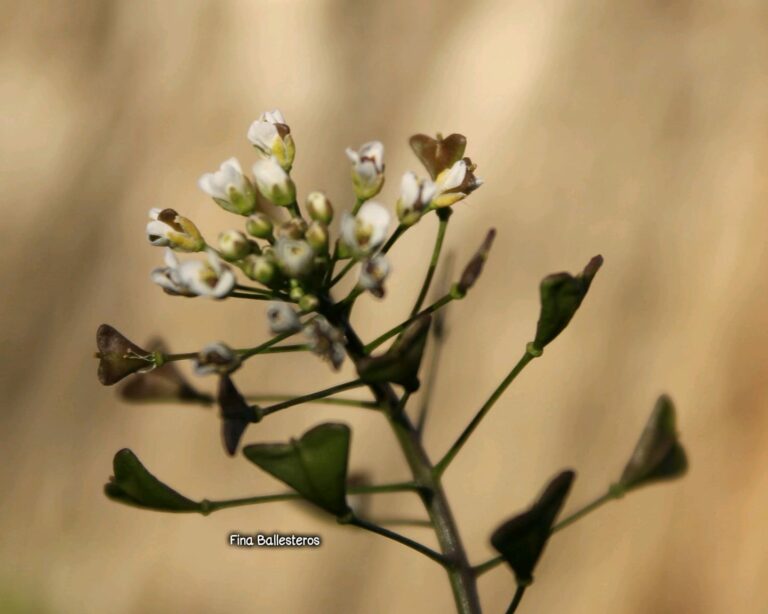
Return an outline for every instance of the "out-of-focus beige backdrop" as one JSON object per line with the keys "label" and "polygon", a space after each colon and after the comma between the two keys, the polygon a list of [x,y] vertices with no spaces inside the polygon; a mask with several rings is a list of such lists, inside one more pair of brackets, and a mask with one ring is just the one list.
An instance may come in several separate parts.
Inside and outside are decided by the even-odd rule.
{"label": "out-of-focus beige backdrop", "polygon": [[[1,439],[0,610],[6,612],[99,613],[322,612],[449,612],[453,603],[441,569],[401,546],[326,521],[290,504],[222,511],[207,518],[142,512],[112,504],[101,495],[116,449],[131,446],[153,471],[191,497],[227,498],[280,490],[280,485],[242,460],[223,455],[216,416],[205,409],[123,405],[95,380],[94,331],[107,320],[139,342],[159,332],[180,352],[217,339],[248,345],[267,338],[262,308],[249,302],[173,299],[148,283],[148,271],[163,258],[143,237],[148,208],[168,205],[193,218],[210,237],[232,220],[196,189],[197,177],[231,155],[253,161],[245,130],[263,109],[280,108],[298,141],[295,174],[301,192],[324,188],[338,205],[351,200],[344,147],[378,137],[385,143],[389,179],[383,197],[393,204],[402,172],[419,166],[405,143],[412,132],[462,131],[487,186],[456,207],[447,241],[461,263],[492,225],[500,234],[483,278],[469,299],[450,308],[450,332],[427,439],[431,455],[439,456],[518,357],[536,325],[538,279],[551,271],[579,269],[596,252],[607,261],[574,323],[504,396],[447,474],[447,485],[473,561],[489,557],[488,535],[501,519],[528,505],[548,477],[567,465],[580,473],[565,512],[587,502],[617,476],[657,395],[666,390],[675,398],[693,469],[684,481],[638,491],[553,538],[520,612],[706,614],[766,612],[768,466],[768,7],[762,1],[486,1],[96,1],[1,3],[0,68],[2,188],[0,340]],[[353,468],[371,470],[377,482],[408,477],[395,442],[378,416],[310,405],[280,414],[247,432],[247,441],[283,439],[333,415],[354,425]],[[434,218],[415,228],[393,251],[394,270],[386,303],[361,299],[357,322],[366,337],[386,329],[408,313],[431,248]],[[345,380],[310,355],[251,360],[237,379],[249,392],[309,391]],[[224,545],[229,530],[319,533],[325,541],[320,550],[240,551]],[[484,605],[489,613],[504,611],[513,590],[512,574],[499,568],[479,580]],[[375,514],[418,512],[419,503],[406,494],[376,499]],[[415,528],[410,534],[431,543],[429,532]]]}

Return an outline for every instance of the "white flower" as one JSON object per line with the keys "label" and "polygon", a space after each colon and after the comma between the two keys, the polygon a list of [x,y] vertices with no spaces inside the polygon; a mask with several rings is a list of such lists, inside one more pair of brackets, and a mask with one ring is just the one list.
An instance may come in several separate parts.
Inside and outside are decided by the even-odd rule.
{"label": "white flower", "polygon": [[295,185],[289,176],[275,158],[270,157],[258,161],[254,164],[253,169],[254,176],[260,193],[274,204],[280,206],[292,205],[295,201]]}
{"label": "white flower", "polygon": [[374,201],[369,201],[363,205],[355,216],[346,211],[341,221],[341,238],[355,255],[365,255],[373,253],[382,245],[386,238],[391,217],[389,211],[382,205]]}
{"label": "white flower", "polygon": [[189,297],[197,295],[191,292],[182,281],[179,272],[180,264],[178,259],[171,249],[166,249],[165,256],[165,267],[155,268],[150,275],[152,281],[160,286],[167,294],[185,296]]}
{"label": "white flower", "polygon": [[202,191],[209,195],[225,210],[242,215],[248,215],[254,211],[256,206],[255,194],[251,182],[243,173],[240,164],[236,158],[232,157],[221,164],[219,171],[203,174],[198,181],[198,185]]}
{"label": "white flower", "polygon": [[311,271],[314,261],[314,252],[309,244],[305,241],[286,238],[280,238],[276,241],[275,248],[275,254],[279,265],[282,271],[288,276],[292,278],[303,277]]}
{"label": "white flower", "polygon": [[206,244],[200,232],[191,220],[179,215],[174,209],[165,209],[154,208],[149,211],[150,221],[147,225],[146,230],[148,239],[153,246],[167,246],[179,251],[194,252],[203,250]]}
{"label": "white flower", "polygon": [[288,303],[280,301],[274,301],[269,303],[267,310],[267,317],[271,331],[276,334],[291,332],[298,332],[302,328],[298,315]]}
{"label": "white flower", "polygon": [[295,147],[289,127],[279,109],[263,113],[260,118],[252,123],[248,131],[248,138],[255,147],[266,157],[273,156],[284,170],[290,170],[295,156]]}
{"label": "white flower", "polygon": [[404,174],[401,181],[400,195],[396,207],[398,218],[404,225],[409,226],[417,222],[430,204],[436,193],[436,186],[431,180],[427,179],[419,180],[415,174],[409,171]]}
{"label": "white flower", "polygon": [[483,181],[473,174],[475,166],[468,157],[456,162],[449,168],[441,172],[435,180],[436,193],[432,200],[432,206],[437,208],[449,206],[465,198],[470,193],[482,185]]}
{"label": "white flower", "polygon": [[331,363],[334,369],[338,370],[343,362],[345,354],[345,339],[343,334],[339,330],[335,328],[322,316],[319,316],[309,322],[304,327],[304,333],[308,340],[311,351],[325,360]]}
{"label": "white flower", "polygon": [[363,144],[357,151],[350,148],[346,148],[346,153],[353,164],[352,171],[353,184],[357,198],[362,201],[370,199],[380,191],[384,180],[384,148],[382,143],[378,141],[374,141]]}
{"label": "white flower", "polygon": [[384,289],[383,284],[390,272],[391,268],[389,261],[383,254],[379,254],[363,262],[358,283],[359,287],[369,291],[375,296],[379,298],[384,297]]}
{"label": "white flower", "polygon": [[228,295],[234,288],[236,281],[235,275],[230,268],[223,264],[215,252],[207,249],[208,261],[192,260],[182,263],[178,268],[178,275],[181,282],[189,291],[197,295],[218,298],[222,298]]}
{"label": "white flower", "polygon": [[241,358],[228,346],[221,342],[216,342],[207,345],[201,350],[196,359],[194,369],[198,375],[204,375],[216,373],[221,374],[230,373],[238,368],[241,364]]}

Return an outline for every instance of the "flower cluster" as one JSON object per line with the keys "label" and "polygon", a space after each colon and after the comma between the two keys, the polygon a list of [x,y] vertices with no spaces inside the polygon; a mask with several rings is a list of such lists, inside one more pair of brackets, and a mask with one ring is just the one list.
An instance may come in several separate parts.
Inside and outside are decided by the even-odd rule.
{"label": "flower cluster", "polygon": [[[341,214],[338,237],[333,240],[330,227],[335,210],[326,194],[315,190],[306,195],[303,208],[298,205],[297,188],[291,176],[296,151],[291,130],[281,111],[264,112],[248,129],[247,136],[258,154],[249,176],[235,157],[225,160],[216,171],[201,175],[197,184],[221,209],[240,217],[241,228],[229,228],[218,234],[217,242],[209,243],[191,220],[172,209],[151,208],[146,231],[150,244],[165,247],[164,266],[153,269],[150,278],[168,294],[187,297],[206,296],[216,299],[231,297],[273,300],[267,312],[269,328],[277,334],[304,330],[311,347],[337,369],[343,358],[344,336],[320,319],[302,323],[301,317],[314,313],[323,301],[330,302],[330,290],[355,264],[360,266],[353,299],[365,291],[380,299],[392,268],[386,254],[392,240],[430,211],[452,206],[482,184],[474,174],[475,166],[464,154],[466,139],[460,135],[434,138],[416,134],[410,143],[430,175],[424,179],[409,171],[402,176],[400,194],[395,207],[399,227],[390,235],[393,216],[387,206],[373,199],[380,193],[385,180],[384,145],[378,141],[367,142],[357,149],[347,148],[355,204]],[[203,259],[180,260],[176,252],[205,254]],[[248,286],[238,283],[236,270],[259,286]],[[343,270],[334,276],[334,267],[347,260]]]}
{"label": "flower cluster", "polygon": [[[192,221],[170,208],[151,210],[146,234],[151,244],[165,248],[164,266],[152,270],[151,277],[168,295],[267,301],[266,318],[272,337],[255,347],[235,348],[217,340],[198,351],[172,354],[158,341],[140,347],[106,323],[97,329],[98,378],[104,386],[132,377],[117,389],[129,401],[167,401],[219,406],[221,440],[228,455],[235,456],[248,427],[277,412],[306,403],[325,403],[378,410],[391,428],[411,471],[412,481],[380,485],[357,481],[349,470],[352,429],[344,423],[324,422],[287,441],[243,445],[242,454],[253,464],[291,488],[293,492],[225,500],[193,500],[156,478],[128,448],[117,452],[105,494],[115,501],[151,510],[208,514],[219,509],[298,497],[335,517],[339,523],[368,530],[401,543],[444,567],[450,575],[458,613],[480,614],[477,577],[505,562],[518,584],[507,612],[515,612],[552,535],[607,502],[647,484],[679,478],[687,471],[688,457],[677,433],[675,408],[669,396],[660,397],[620,477],[593,501],[558,521],[577,475],[572,470],[559,471],[529,508],[509,517],[492,532],[490,541],[498,556],[473,566],[463,547],[442,481],[444,473],[515,378],[562,334],[580,308],[604,260],[595,255],[579,273],[558,272],[544,277],[539,286],[540,311],[532,341],[443,455],[433,464],[424,442],[424,428],[445,329],[443,309],[452,301],[463,299],[479,280],[497,233],[491,228],[453,284],[443,283],[442,296],[426,306],[454,205],[482,185],[471,160],[465,156],[466,138],[459,134],[433,138],[419,133],[409,143],[427,171],[427,178],[408,171],[401,179],[394,231],[391,210],[377,199],[385,180],[384,146],[376,140],[348,150],[354,204],[340,216],[336,237],[331,230],[335,210],[323,192],[309,192],[300,208],[296,185],[291,177],[296,151],[290,128],[279,110],[262,114],[247,131],[258,157],[249,176],[235,157],[224,161],[218,171],[201,176],[199,186],[222,209],[237,216],[241,227],[226,229],[210,245]],[[432,211],[438,219],[433,250],[420,291],[407,318],[367,343],[357,334],[351,316],[356,299],[366,292],[381,299],[391,270],[387,253],[401,236]],[[355,379],[303,395],[242,393],[233,378],[246,360],[260,354],[310,351],[338,370],[346,357],[354,364]],[[367,505],[352,505],[349,496],[399,491],[418,491],[441,551],[385,528],[367,517]],[[173,362],[193,360],[196,374],[214,376],[218,384],[214,395],[190,386]],[[346,295],[336,296],[338,283],[357,266],[358,281]],[[368,398],[335,397],[352,389],[368,389]],[[420,404],[414,420],[407,403],[418,390]],[[302,332],[303,343],[282,343]],[[424,524],[423,520],[403,518],[402,524]],[[196,259],[178,253],[203,255]]]}

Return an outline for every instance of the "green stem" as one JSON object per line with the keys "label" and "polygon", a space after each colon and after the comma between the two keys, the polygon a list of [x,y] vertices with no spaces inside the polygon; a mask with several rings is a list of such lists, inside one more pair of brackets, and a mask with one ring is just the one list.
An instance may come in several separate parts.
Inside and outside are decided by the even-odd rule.
{"label": "green stem", "polygon": [[[466,555],[464,547],[444,490],[440,481],[434,474],[431,462],[420,440],[419,434],[411,423],[406,412],[397,412],[400,400],[390,384],[368,384],[377,399],[387,409],[386,416],[396,436],[415,481],[420,487],[419,494],[434,528],[444,559],[458,614],[480,614],[481,610],[475,577]],[[347,339],[347,352],[356,366],[366,355],[364,346],[349,322],[344,311],[335,309],[333,305],[325,304],[323,308],[324,314],[333,325],[342,329]]]}
{"label": "green stem", "polygon": [[[246,348],[232,350],[236,353],[241,354],[241,359],[250,356],[256,353],[265,354],[270,354],[296,352],[305,351],[309,350],[309,346],[305,344],[290,344],[276,347],[266,346],[258,352],[254,351],[259,348]],[[164,355],[163,362],[172,362],[197,358],[200,352],[190,352],[188,353],[181,353]]]}
{"label": "green stem", "polygon": [[[302,498],[300,494],[295,492],[282,493],[235,499],[214,501],[204,500],[202,503],[202,513],[206,514],[223,509],[272,502],[300,499]],[[419,488],[412,482],[402,482],[379,485],[371,485],[351,487],[347,489],[348,494],[376,494],[415,491]]]}
{"label": "green stem", "polygon": [[274,336],[269,340],[256,347],[241,351],[241,359],[245,360],[250,357],[259,354],[264,353],[271,347],[295,334],[294,330],[288,332],[282,333]]}
{"label": "green stem", "polygon": [[[330,283],[333,276],[333,271],[339,257],[339,239],[335,243],[333,253],[328,267],[328,271],[325,277],[324,286]],[[358,198],[352,210],[351,215],[356,215],[365,200]]]}
{"label": "green stem", "polygon": [[433,528],[431,521],[426,519],[389,518],[380,518],[376,520],[376,524],[383,526],[404,526],[418,528]]}
{"label": "green stem", "polygon": [[382,253],[386,254],[400,237],[404,234],[408,227],[402,224],[400,224],[386,243],[382,249]]}
{"label": "green stem", "polygon": [[411,324],[422,316],[433,313],[456,298],[450,293],[444,296],[431,305],[403,322],[395,327],[384,333],[363,347],[365,352],[369,353],[392,337],[397,335],[404,330]]}
{"label": "green stem", "polygon": [[[597,509],[609,501],[617,498],[617,495],[609,490],[604,494],[565,518],[551,528],[550,535],[559,531],[574,523],[591,512]],[[479,576],[504,562],[504,559],[500,554],[478,565],[473,568],[476,576]]]}
{"label": "green stem", "polygon": [[312,393],[287,400],[261,409],[259,413],[259,418],[290,407],[323,398],[341,392],[366,385],[362,380],[358,379],[346,383],[337,385],[329,388]]}
{"label": "green stem", "polygon": [[255,300],[263,301],[267,301],[274,300],[274,297],[267,296],[259,294],[243,292],[231,291],[226,297],[237,298]]}
{"label": "green stem", "polygon": [[516,377],[535,356],[526,351],[522,357],[501,383],[494,391],[469,424],[449,449],[443,458],[439,461],[435,467],[436,475],[441,476],[486,415]]}
{"label": "green stem", "polygon": [[349,522],[350,525],[356,526],[385,537],[408,547],[424,555],[445,567],[448,563],[445,557],[441,554],[415,541],[400,534],[365,520],[354,516]]}
{"label": "green stem", "polygon": [[236,284],[234,288],[241,291],[246,292],[251,292],[255,294],[263,295],[271,298],[275,298],[275,295],[270,291],[261,288],[239,284]]}
{"label": "green stem", "polygon": [[292,217],[296,218],[303,219],[303,217],[301,213],[297,203],[293,202],[286,207]]}
{"label": "green stem", "polygon": [[342,269],[330,282],[329,289],[335,285],[357,264],[357,259],[356,261],[353,257]]}
{"label": "green stem", "polygon": [[[440,216],[438,229],[431,259],[428,270],[417,300],[411,312],[411,318],[419,312],[428,293],[435,272],[438,264],[448,223],[450,218],[449,215]],[[450,212],[450,209],[443,209],[442,211]]]}
{"label": "green stem", "polygon": [[551,534],[561,530],[574,523],[591,512],[597,509],[606,503],[616,498],[616,495],[610,491],[609,491],[604,494],[567,517],[552,527]]}
{"label": "green stem", "polygon": [[[315,403],[342,406],[359,407],[369,409],[378,409],[379,405],[373,401],[357,399],[333,398],[320,398],[312,400]],[[294,399],[295,395],[275,395],[263,394],[261,395],[244,395],[245,400],[253,402],[276,401],[288,401]]]}
{"label": "green stem", "polygon": [[514,614],[522,600],[524,594],[527,586],[523,585],[519,585],[516,590],[515,594],[511,603],[509,607],[506,612],[506,614]]}
{"label": "green stem", "polygon": [[444,338],[443,331],[446,310],[436,314],[432,327],[433,335],[433,341],[429,367],[427,373],[426,380],[423,385],[420,400],[420,406],[416,421],[416,427],[419,434],[423,435],[437,379]]}

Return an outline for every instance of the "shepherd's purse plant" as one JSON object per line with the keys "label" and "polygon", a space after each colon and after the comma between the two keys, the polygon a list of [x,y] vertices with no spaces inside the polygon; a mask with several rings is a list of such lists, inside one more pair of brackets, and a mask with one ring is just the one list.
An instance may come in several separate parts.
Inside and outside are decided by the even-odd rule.
{"label": "shepherd's purse plant", "polygon": [[[519,359],[444,453],[433,457],[422,442],[445,329],[443,320],[447,304],[464,299],[478,280],[497,232],[491,229],[454,283],[433,284],[453,209],[482,185],[473,162],[465,156],[466,138],[459,134],[411,137],[410,146],[428,173],[425,178],[408,171],[401,179],[394,230],[391,209],[376,200],[385,179],[384,146],[376,140],[346,151],[351,166],[352,206],[342,213],[335,238],[331,230],[335,207],[323,192],[311,192],[300,202],[291,173],[296,150],[290,128],[279,111],[265,112],[247,131],[257,157],[249,176],[235,157],[222,162],[219,170],[201,176],[198,187],[238,221],[241,227],[223,231],[213,243],[205,238],[194,222],[172,208],[150,209],[146,232],[149,243],[164,249],[163,265],[151,271],[151,279],[169,295],[266,302],[266,321],[272,336],[251,348],[215,341],[197,351],[171,354],[159,339],[141,348],[106,323],[97,329],[98,378],[105,386],[120,383],[120,396],[131,401],[218,405],[224,450],[235,456],[249,426],[303,403],[321,403],[374,412],[394,434],[412,475],[397,483],[373,484],[348,470],[352,430],[342,422],[323,423],[286,442],[247,444],[240,450],[247,460],[290,487],[290,491],[228,500],[190,499],[153,476],[130,449],[117,451],[105,493],[111,500],[145,509],[167,512],[208,514],[227,508],[298,499],[306,500],[342,524],[367,530],[402,544],[445,569],[459,614],[481,613],[476,578],[504,563],[510,568],[517,583],[507,612],[516,611],[550,536],[604,504],[641,486],[681,476],[687,469],[686,455],[677,435],[674,404],[667,396],[659,397],[624,469],[604,493],[563,519],[557,520],[576,474],[568,469],[553,477],[528,509],[505,520],[491,532],[490,542],[499,555],[483,562],[470,562],[443,486],[444,473],[515,378],[564,331],[581,305],[604,260],[595,255],[577,275],[563,272],[545,276],[539,287],[540,310],[537,324]],[[383,298],[391,270],[388,255],[402,236],[429,214],[438,217],[437,233],[422,285],[406,320],[369,341],[361,339],[352,324],[352,314],[361,294]],[[357,378],[302,396],[242,393],[234,375],[246,360],[269,353],[313,352],[337,371],[346,359],[353,363]],[[372,520],[361,506],[351,504],[350,495],[373,495],[409,491],[422,501],[428,519]],[[214,396],[198,389],[186,380],[173,363],[191,359],[197,374],[214,376],[218,383]],[[396,524],[432,528],[440,548],[433,549],[386,526]],[[349,292],[339,294],[339,283],[356,269],[357,282]],[[430,366],[421,373],[422,359],[430,343]],[[358,389],[369,394],[350,397],[341,394]],[[441,291],[429,305],[435,286]],[[248,432],[258,436],[258,425]]]}

